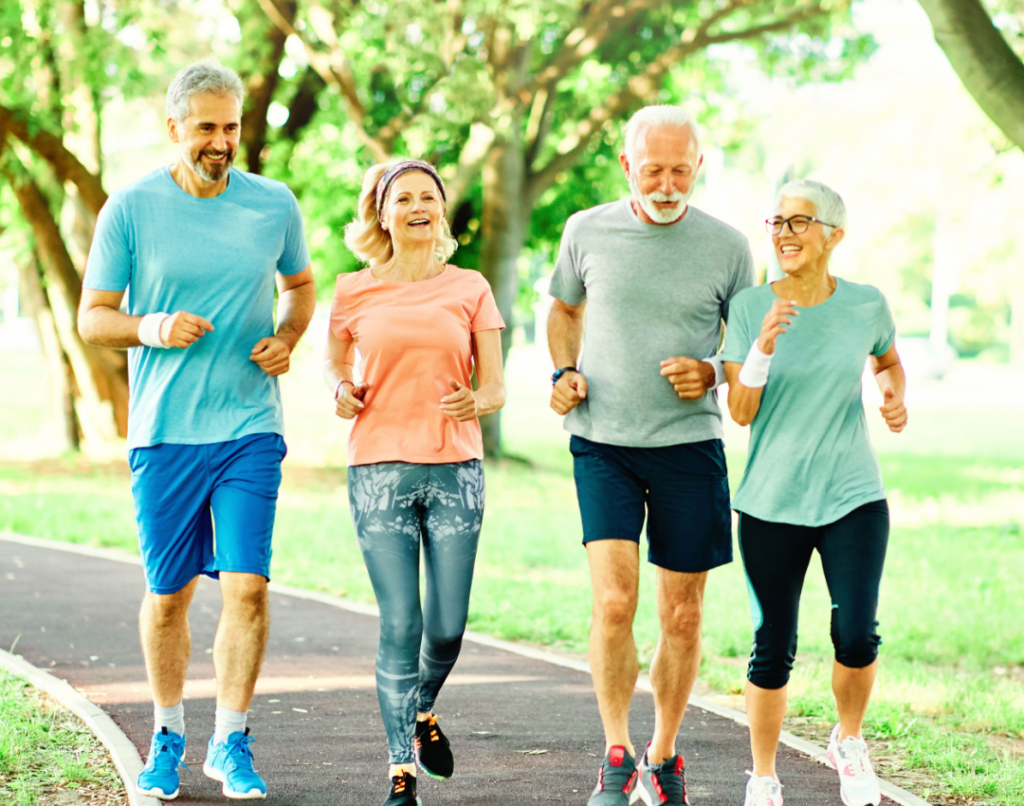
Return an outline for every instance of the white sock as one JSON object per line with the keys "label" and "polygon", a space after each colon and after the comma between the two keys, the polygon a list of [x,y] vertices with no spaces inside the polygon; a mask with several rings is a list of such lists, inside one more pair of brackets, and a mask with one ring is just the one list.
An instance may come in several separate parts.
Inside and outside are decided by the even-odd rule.
{"label": "white sock", "polygon": [[234,711],[218,705],[216,708],[214,742],[216,744],[226,742],[231,734],[235,732],[244,732],[246,727],[247,711]]}
{"label": "white sock", "polygon": [[155,728],[154,732],[160,732],[163,727],[166,727],[169,732],[173,732],[181,736],[185,736],[184,710],[182,701],[176,705],[165,708],[154,703],[154,716]]}

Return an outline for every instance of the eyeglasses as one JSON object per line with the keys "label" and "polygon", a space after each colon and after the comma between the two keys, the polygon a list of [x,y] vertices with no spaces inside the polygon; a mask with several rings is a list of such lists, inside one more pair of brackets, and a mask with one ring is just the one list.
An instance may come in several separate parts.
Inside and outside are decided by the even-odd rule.
{"label": "eyeglasses", "polygon": [[795,215],[788,218],[777,217],[769,219],[765,221],[767,231],[773,235],[780,235],[787,224],[788,224],[792,234],[797,235],[806,232],[811,222],[816,222],[831,227],[836,226],[815,218],[803,215]]}

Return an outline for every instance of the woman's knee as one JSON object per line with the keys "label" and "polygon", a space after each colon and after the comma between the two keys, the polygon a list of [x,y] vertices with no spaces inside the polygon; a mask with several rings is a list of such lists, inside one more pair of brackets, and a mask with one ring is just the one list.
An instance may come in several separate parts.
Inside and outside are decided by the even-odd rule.
{"label": "woman's knee", "polygon": [[795,633],[774,634],[761,629],[755,636],[755,641],[748,667],[747,679],[760,688],[775,690],[787,685],[794,664],[797,646]]}
{"label": "woman's knee", "polygon": [[382,650],[396,650],[418,654],[422,637],[422,618],[418,613],[392,614],[385,615],[382,611],[380,621],[380,642]]}

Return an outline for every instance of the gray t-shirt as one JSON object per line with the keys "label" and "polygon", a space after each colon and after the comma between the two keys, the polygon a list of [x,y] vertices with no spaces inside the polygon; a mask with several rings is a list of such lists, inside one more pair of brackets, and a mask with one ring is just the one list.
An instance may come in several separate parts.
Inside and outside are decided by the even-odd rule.
{"label": "gray t-shirt", "polygon": [[[784,334],[779,336],[758,412],[751,424],[749,455],[744,476],[732,503],[734,509],[762,520],[814,527],[833,523],[858,507],[887,497],[879,466],[869,440],[862,398],[862,378],[868,356],[883,356],[895,343],[895,325],[885,298],[878,289],[836,278],[836,290],[825,302],[811,307],[801,307]],[[777,297],[769,284],[742,292],[735,300],[722,360],[742,364],[760,332],[764,317]]]}
{"label": "gray t-shirt", "polygon": [[697,400],[681,400],[668,380],[660,375],[660,361],[679,355],[703,360],[716,353],[732,296],[753,283],[753,263],[747,238],[730,226],[690,206],[682,220],[670,225],[647,225],[634,214],[628,198],[575,213],[566,223],[550,288],[551,295],[571,306],[585,302],[585,332],[580,370],[588,380],[588,397],[565,417],[565,429],[594,442],[631,447],[657,447],[722,438],[721,418],[714,390]]}

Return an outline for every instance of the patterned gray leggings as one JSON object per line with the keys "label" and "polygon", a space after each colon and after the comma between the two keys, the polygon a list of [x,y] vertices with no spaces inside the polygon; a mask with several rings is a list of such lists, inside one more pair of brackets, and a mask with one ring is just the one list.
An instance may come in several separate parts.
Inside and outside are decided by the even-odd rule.
{"label": "patterned gray leggings", "polygon": [[[467,618],[472,577],[484,507],[484,475],[481,461],[472,461],[435,465],[392,462],[348,467],[348,491],[355,530],[380,609],[380,637],[376,663],[377,692],[388,740],[390,764],[412,763],[416,711],[430,712],[440,690],[458,657]],[[421,542],[426,577],[425,602],[420,606],[419,561]]]}

